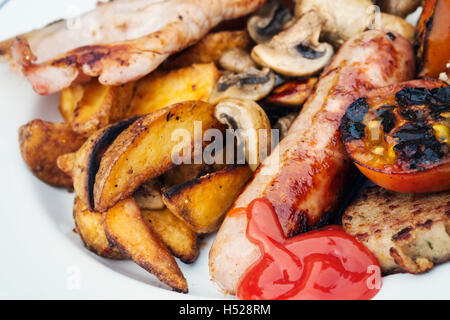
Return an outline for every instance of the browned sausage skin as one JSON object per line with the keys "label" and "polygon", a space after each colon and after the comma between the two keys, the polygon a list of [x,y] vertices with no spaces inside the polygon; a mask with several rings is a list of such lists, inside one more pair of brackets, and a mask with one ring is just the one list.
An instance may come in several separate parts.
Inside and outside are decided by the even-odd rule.
{"label": "browned sausage skin", "polygon": [[[332,212],[336,207],[351,165],[341,142],[339,128],[341,119],[348,105],[371,89],[411,79],[415,72],[413,51],[408,41],[399,35],[391,32],[373,30],[359,34],[345,43],[322,75],[314,93],[308,100],[290,129],[287,136],[263,163],[235,203],[233,208],[246,207],[253,200],[260,197],[266,197],[273,205],[285,234],[291,236],[308,230],[316,225],[328,213]],[[245,215],[227,215],[210,251],[210,277],[227,293],[234,294],[240,277],[243,273],[260,255],[259,249],[247,240],[245,233],[247,223]],[[278,155],[279,161],[273,161]]]}

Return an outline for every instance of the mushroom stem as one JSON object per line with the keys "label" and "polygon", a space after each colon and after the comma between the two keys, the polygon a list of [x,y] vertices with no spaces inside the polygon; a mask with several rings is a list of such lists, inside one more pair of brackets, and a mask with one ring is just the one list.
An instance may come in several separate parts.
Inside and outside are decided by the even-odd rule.
{"label": "mushroom stem", "polygon": [[250,168],[255,171],[259,165],[270,152],[271,140],[271,128],[269,119],[263,109],[255,102],[251,100],[232,98],[234,99],[225,99],[218,103],[215,110],[215,116],[219,121],[235,131],[239,145],[244,147],[245,158]]}

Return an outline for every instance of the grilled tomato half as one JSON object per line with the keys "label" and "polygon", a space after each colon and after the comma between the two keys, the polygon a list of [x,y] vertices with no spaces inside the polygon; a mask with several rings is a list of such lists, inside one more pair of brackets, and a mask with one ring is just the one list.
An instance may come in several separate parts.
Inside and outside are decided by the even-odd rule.
{"label": "grilled tomato half", "polygon": [[437,192],[450,189],[450,87],[443,82],[428,80],[416,80],[388,86],[372,91],[367,95],[353,102],[348,108],[342,120],[341,127],[342,139],[348,154],[362,173],[379,186],[398,192],[417,193]]}

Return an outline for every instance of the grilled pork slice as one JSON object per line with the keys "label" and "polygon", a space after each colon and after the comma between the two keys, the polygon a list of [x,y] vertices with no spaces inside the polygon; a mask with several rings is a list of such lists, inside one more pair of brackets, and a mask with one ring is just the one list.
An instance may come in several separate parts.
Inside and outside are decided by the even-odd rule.
{"label": "grilled pork slice", "polygon": [[12,62],[28,79],[39,94],[50,94],[68,87],[75,81],[80,81],[89,77],[99,77],[99,81],[105,85],[120,85],[140,78],[151,72],[171,54],[181,50],[201,39],[207,32],[222,21],[244,16],[255,10],[266,1],[262,0],[115,0],[104,4],[72,21],[62,20],[41,29],[27,33],[0,43],[0,59]]}
{"label": "grilled pork slice", "polygon": [[345,212],[342,219],[344,230],[355,237],[372,251],[378,259],[384,274],[389,274],[401,272],[420,273],[428,271],[437,263],[442,263],[450,259],[450,192],[431,194],[412,194],[396,193],[377,187],[368,187],[359,197]]}
{"label": "grilled pork slice", "polygon": [[[256,198],[264,197],[271,202],[286,236],[290,236],[307,231],[321,223],[335,211],[344,192],[346,179],[352,167],[341,142],[339,128],[342,117],[349,104],[364,95],[371,89],[406,80],[414,75],[414,60],[411,44],[398,34],[394,39],[384,32],[374,30],[359,34],[345,43],[341,48],[331,63],[322,74],[316,86],[315,92],[310,96],[290,128],[287,135],[258,169],[255,175],[235,202],[233,208],[246,207]],[[210,276],[224,291],[234,294],[240,277],[245,271],[260,255],[260,249],[246,239],[245,232],[247,222],[246,215],[229,214],[225,219],[210,252]]]}

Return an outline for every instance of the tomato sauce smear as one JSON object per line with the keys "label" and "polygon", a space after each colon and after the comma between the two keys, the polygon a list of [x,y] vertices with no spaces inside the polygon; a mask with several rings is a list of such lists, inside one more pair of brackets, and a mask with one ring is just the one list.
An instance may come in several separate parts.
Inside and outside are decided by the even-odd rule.
{"label": "tomato sauce smear", "polygon": [[353,237],[344,232],[340,226],[332,226],[298,235],[291,238],[286,238],[271,203],[266,199],[255,199],[247,209],[241,208],[234,210],[246,210],[248,222],[246,233],[248,240],[259,246],[262,255],[243,275],[240,280],[237,291],[237,298],[245,300],[283,300],[292,299],[296,300],[307,299],[370,299],[376,295],[381,287],[381,273],[379,263],[373,254]]}

